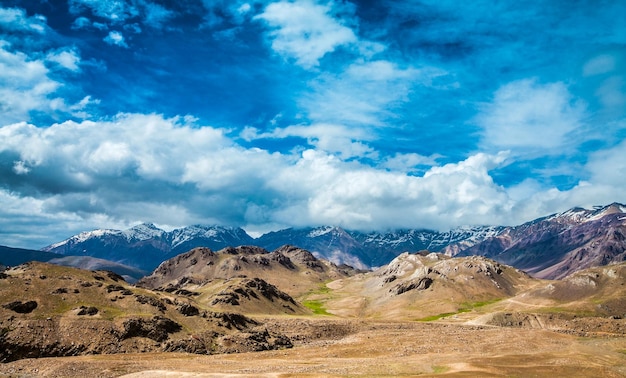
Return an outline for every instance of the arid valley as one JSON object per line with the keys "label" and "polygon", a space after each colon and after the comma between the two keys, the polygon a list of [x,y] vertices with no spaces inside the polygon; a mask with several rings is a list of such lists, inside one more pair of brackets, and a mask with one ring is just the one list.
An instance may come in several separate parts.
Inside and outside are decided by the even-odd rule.
{"label": "arid valley", "polygon": [[477,256],[453,258],[433,253],[400,254],[393,262],[372,272],[363,272],[318,259],[303,249],[286,246],[270,253],[258,247],[238,247],[215,252],[201,247],[167,261],[135,285],[127,284],[121,277],[110,272],[84,270],[34,262],[8,269],[0,282],[2,293],[2,377],[96,377],[358,376],[481,376],[526,377],[530,376],[619,377],[626,375],[626,263],[582,270],[561,280],[539,280],[511,267]]}

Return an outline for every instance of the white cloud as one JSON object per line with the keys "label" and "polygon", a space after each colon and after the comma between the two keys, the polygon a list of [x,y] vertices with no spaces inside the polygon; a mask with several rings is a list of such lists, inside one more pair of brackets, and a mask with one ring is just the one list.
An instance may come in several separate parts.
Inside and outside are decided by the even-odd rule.
{"label": "white cloud", "polygon": [[39,58],[44,54],[37,52],[29,54],[18,51],[11,51],[10,46],[6,41],[0,41],[0,126],[16,122],[27,121],[31,119],[31,113],[35,112],[55,117],[64,114],[69,114],[82,118],[89,118],[89,114],[83,111],[90,105],[97,102],[88,96],[75,104],[60,96],[59,92],[66,84],[51,78],[53,71],[47,66],[57,66],[75,72],[79,71],[81,61],[77,51],[71,48],[63,48],[48,52],[43,59]]}
{"label": "white cloud", "polygon": [[49,78],[49,72],[43,61],[30,58],[22,52],[11,52],[6,49],[10,46],[5,42],[0,41],[0,89],[0,125],[30,119],[29,113],[34,110],[41,111],[52,111],[53,104],[50,97],[62,84]]}
{"label": "white cloud", "polygon": [[29,31],[29,32],[44,33],[46,29],[46,17],[39,15],[27,16],[25,10],[18,8],[4,8],[0,7],[0,25],[5,28],[10,30]]}
{"label": "white cloud", "polygon": [[157,29],[162,28],[164,24],[168,21],[174,16],[174,12],[170,10],[159,4],[146,2],[144,5],[144,23],[149,26]]}
{"label": "white cloud", "polygon": [[105,20],[105,23],[95,22],[92,23],[90,19],[84,16],[77,17],[72,26],[75,29],[94,27],[101,30],[105,30],[112,26],[119,27],[120,25],[129,26],[135,30],[142,30],[135,22],[140,22],[150,27],[158,29],[163,28],[165,23],[175,16],[175,12],[163,6],[163,5],[146,0],[136,0],[131,2],[124,0],[69,0],[69,10],[73,15],[79,15],[86,11],[97,17]]}
{"label": "white cloud", "polygon": [[529,179],[523,182],[517,187],[511,188],[509,192],[516,203],[512,210],[511,219],[517,223],[537,218],[537,217],[565,210],[577,206],[589,208],[598,205],[604,205],[614,202],[626,202],[624,187],[626,187],[626,160],[623,155],[626,150],[626,140],[610,148],[590,154],[588,163],[584,165],[583,170],[589,177],[586,181],[581,181],[575,186],[568,190],[559,190],[555,188],[546,188]]}
{"label": "white cloud", "polygon": [[53,52],[49,52],[46,58],[48,61],[53,62],[66,69],[76,72],[80,71],[79,64],[81,60],[79,55],[75,49],[69,49],[62,49]]}
{"label": "white cloud", "polygon": [[623,76],[611,76],[603,81],[601,85],[595,93],[599,97],[602,104],[605,108],[616,108],[622,111],[626,105],[626,81]]}
{"label": "white cloud", "polygon": [[616,65],[615,59],[612,55],[604,54],[596,57],[586,62],[583,68],[583,76],[592,76],[606,73],[610,72],[614,70]]}
{"label": "white cloud", "polygon": [[310,83],[311,92],[300,99],[300,106],[307,111],[309,118],[317,122],[333,123],[339,122],[352,125],[365,126],[383,126],[387,120],[395,117],[395,110],[409,100],[409,95],[414,86],[431,86],[434,78],[446,74],[445,72],[434,68],[399,67],[396,63],[384,60],[375,61],[358,61],[348,66],[346,70],[338,74],[322,74]]}
{"label": "white cloud", "polygon": [[479,154],[460,163],[432,169],[423,177],[408,176],[401,172],[389,172],[354,163],[345,163],[334,157],[318,151],[308,150],[297,163],[280,172],[270,183],[271,187],[282,190],[284,197],[292,199],[285,207],[276,211],[275,221],[299,225],[316,224],[337,224],[349,228],[380,229],[400,227],[420,227],[443,228],[466,223],[489,223],[504,219],[508,213],[504,210],[509,204],[505,190],[494,183],[487,170],[502,163],[505,157]]}
{"label": "white cloud", "polygon": [[[233,224],[256,230],[290,226],[339,225],[350,229],[427,228],[446,229],[464,224],[517,224],[568,206],[594,204],[618,200],[623,194],[626,166],[623,158],[624,142],[606,151],[593,154],[585,168],[590,179],[568,191],[560,191],[527,181],[510,190],[495,183],[489,172],[509,164],[510,155],[477,153],[458,162],[436,167],[436,156],[426,157],[414,154],[396,156],[381,167],[372,167],[324,150],[324,146],[291,154],[270,153],[259,148],[243,148],[224,135],[223,130],[197,125],[192,117],[166,119],[158,115],[122,114],[108,121],[66,122],[43,128],[21,123],[0,127],[0,172],[4,187],[0,192],[0,219],[14,219],[18,207],[23,205],[20,215],[44,223],[46,231],[58,239],[59,230],[53,232],[52,227],[61,219],[71,231],[63,226],[64,238],[83,229],[147,221],[172,225],[203,223]],[[327,126],[341,135],[342,130],[323,124],[309,128],[297,126],[275,130],[275,134],[306,136],[324,133]],[[401,165],[430,164],[423,176],[408,175]],[[396,169],[388,170],[389,164],[395,165]]]}
{"label": "white cloud", "polygon": [[[590,172],[591,176],[590,181],[596,184],[600,184],[605,185],[613,189],[613,197],[625,201],[626,194],[623,189],[626,188],[626,139],[620,143],[609,149],[596,152],[591,155],[585,168]],[[605,197],[607,201],[609,199]]]}
{"label": "white cloud", "polygon": [[476,119],[477,123],[483,128],[483,146],[488,150],[511,150],[514,154],[546,155],[563,153],[562,149],[570,147],[567,143],[577,143],[572,138],[575,131],[581,127],[582,121],[585,116],[585,107],[583,103],[575,100],[564,84],[559,82],[555,83],[542,84],[533,79],[527,79],[509,83],[499,88],[495,93],[493,101],[482,108],[482,112]]}
{"label": "white cloud", "polygon": [[294,2],[281,1],[269,4],[265,9],[263,13],[255,17],[266,22],[273,29],[270,33],[273,50],[286,57],[295,59],[296,63],[306,68],[310,68],[318,65],[321,58],[339,47],[352,44],[357,42],[357,38],[353,31],[336,19],[330,14],[332,10],[332,3],[325,5],[319,5],[310,0],[299,0]]}
{"label": "white cloud", "polygon": [[122,33],[118,31],[110,31],[108,35],[103,39],[107,44],[119,46],[124,48],[128,48],[128,46]]}
{"label": "white cloud", "polygon": [[248,3],[243,3],[237,8],[237,12],[241,14],[245,14],[251,11],[252,8],[250,4]]}
{"label": "white cloud", "polygon": [[76,18],[72,24],[72,29],[83,29],[88,28],[92,25],[90,20],[88,18],[84,17],[80,17]]}
{"label": "white cloud", "polygon": [[290,137],[298,137],[306,139],[308,144],[319,150],[338,155],[341,159],[349,159],[355,157],[363,157],[376,158],[376,152],[364,142],[374,139],[374,135],[363,128],[351,128],[341,125],[333,124],[319,123],[310,125],[294,125],[283,128],[277,128],[269,132],[259,134],[256,129],[248,127],[242,131],[241,137],[248,141],[256,139],[280,139]]}
{"label": "white cloud", "polygon": [[431,169],[424,177],[407,176],[404,172],[391,172],[344,160],[320,150],[308,150],[299,155],[272,154],[260,149],[245,149],[236,145],[219,130],[187,124],[181,119],[165,119],[156,115],[128,114],[106,122],[70,122],[39,128],[23,123],[0,128],[0,154],[15,157],[9,163],[13,170],[6,173],[20,190],[31,187],[45,205],[42,211],[61,212],[91,219],[96,216],[128,222],[141,218],[142,211],[137,208],[139,203],[179,209],[176,213],[151,214],[155,219],[143,219],[165,224],[188,224],[212,218],[221,223],[253,224],[260,228],[267,224],[278,225],[338,224],[350,228],[378,228],[415,226],[444,227],[460,223],[494,221],[492,210],[506,204],[506,193],[489,178],[488,170],[503,162],[502,156],[477,155],[459,163]]}
{"label": "white cloud", "polygon": [[436,159],[443,157],[437,153],[430,156],[425,156],[415,153],[407,153],[403,154],[397,152],[394,156],[388,157],[382,162],[381,167],[394,171],[405,172],[413,172],[417,166],[428,166],[432,167],[437,165]]}

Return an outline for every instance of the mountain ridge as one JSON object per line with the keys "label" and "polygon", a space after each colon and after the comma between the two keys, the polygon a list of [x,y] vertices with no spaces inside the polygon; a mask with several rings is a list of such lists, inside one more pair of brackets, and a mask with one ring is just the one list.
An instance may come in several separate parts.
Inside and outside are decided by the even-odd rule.
{"label": "mountain ridge", "polygon": [[[596,206],[591,209],[577,207],[514,226],[464,226],[446,231],[437,231],[425,229],[408,229],[383,232],[369,232],[351,231],[335,226],[292,228],[269,232],[254,239],[240,227],[210,226],[196,225],[165,231],[150,223],[138,225],[126,230],[96,230],[82,233],[41,249],[45,251],[63,254],[86,255],[111,260],[151,271],[163,261],[197,247],[205,247],[215,250],[236,246],[249,245],[274,250],[288,243],[310,251],[316,256],[327,259],[337,264],[346,264],[362,269],[373,268],[384,265],[403,252],[426,250],[443,253],[449,256],[481,255],[528,270],[545,278],[561,277],[578,269],[572,260],[569,268],[563,268],[558,271],[549,271],[549,266],[563,262],[549,253],[560,248],[558,235],[562,236],[562,242],[567,244],[565,234],[573,229],[589,223],[587,234],[595,227],[601,230],[603,224],[596,222],[607,216],[613,217],[616,225],[624,224],[626,205],[615,202],[605,206]],[[540,256],[525,262],[521,258],[515,259],[502,252],[514,246],[535,246],[528,252]],[[618,251],[609,258],[583,265],[587,267],[618,260],[624,243],[615,242],[614,248]],[[600,237],[601,231],[593,231],[594,237]],[[545,241],[557,238],[551,245]]]}

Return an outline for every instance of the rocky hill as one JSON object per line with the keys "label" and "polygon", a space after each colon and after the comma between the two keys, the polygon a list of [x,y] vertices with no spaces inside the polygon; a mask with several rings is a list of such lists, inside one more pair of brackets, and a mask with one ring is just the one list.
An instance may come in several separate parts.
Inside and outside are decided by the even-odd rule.
{"label": "rocky hill", "polygon": [[524,273],[516,269],[486,258],[477,256],[460,258],[451,258],[441,254],[425,252],[415,254],[404,253],[397,257],[388,265],[373,272],[333,282],[327,285],[334,290],[332,298],[325,302],[329,312],[345,316],[370,317],[388,319],[420,319],[441,314],[451,314],[471,309],[484,304],[513,296],[530,286],[534,280]]}
{"label": "rocky hill", "polygon": [[298,296],[324,282],[350,276],[358,273],[354,268],[347,266],[338,266],[326,260],[316,258],[313,254],[303,249],[287,245],[270,252],[260,247],[247,246],[231,247],[215,252],[207,248],[196,248],[190,251],[163,262],[153,273],[145,277],[138,282],[138,286],[147,288],[167,291],[193,287],[197,288],[211,286],[218,282],[240,278],[250,278],[261,279],[279,288],[290,295]]}
{"label": "rocky hill", "polygon": [[[236,312],[220,312],[186,292],[151,291],[127,284],[119,275],[104,271],[91,271],[34,262],[9,269],[0,275],[0,361],[5,362],[24,358],[94,354],[177,351],[210,354],[263,350],[290,347],[292,342],[284,335],[268,332],[261,322]],[[249,296],[263,297],[271,293],[279,297],[270,300],[291,305],[292,310],[300,308],[288,295],[271,288],[259,280],[254,280],[252,286],[249,281],[241,283]]]}

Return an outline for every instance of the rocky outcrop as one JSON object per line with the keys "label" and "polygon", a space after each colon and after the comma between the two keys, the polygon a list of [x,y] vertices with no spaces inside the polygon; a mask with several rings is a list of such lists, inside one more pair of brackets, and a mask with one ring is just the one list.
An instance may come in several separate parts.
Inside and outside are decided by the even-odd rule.
{"label": "rocky outcrop", "polygon": [[23,301],[14,301],[3,305],[2,307],[8,309],[17,313],[29,313],[33,311],[33,310],[37,308],[37,303],[38,302],[30,300],[32,301],[21,302]]}
{"label": "rocky outcrop", "polygon": [[182,326],[173,320],[160,316],[155,316],[149,319],[138,317],[134,317],[124,321],[123,324],[123,329],[118,334],[119,339],[123,340],[134,337],[145,337],[157,341],[163,341],[167,339],[170,334],[181,330]]}

